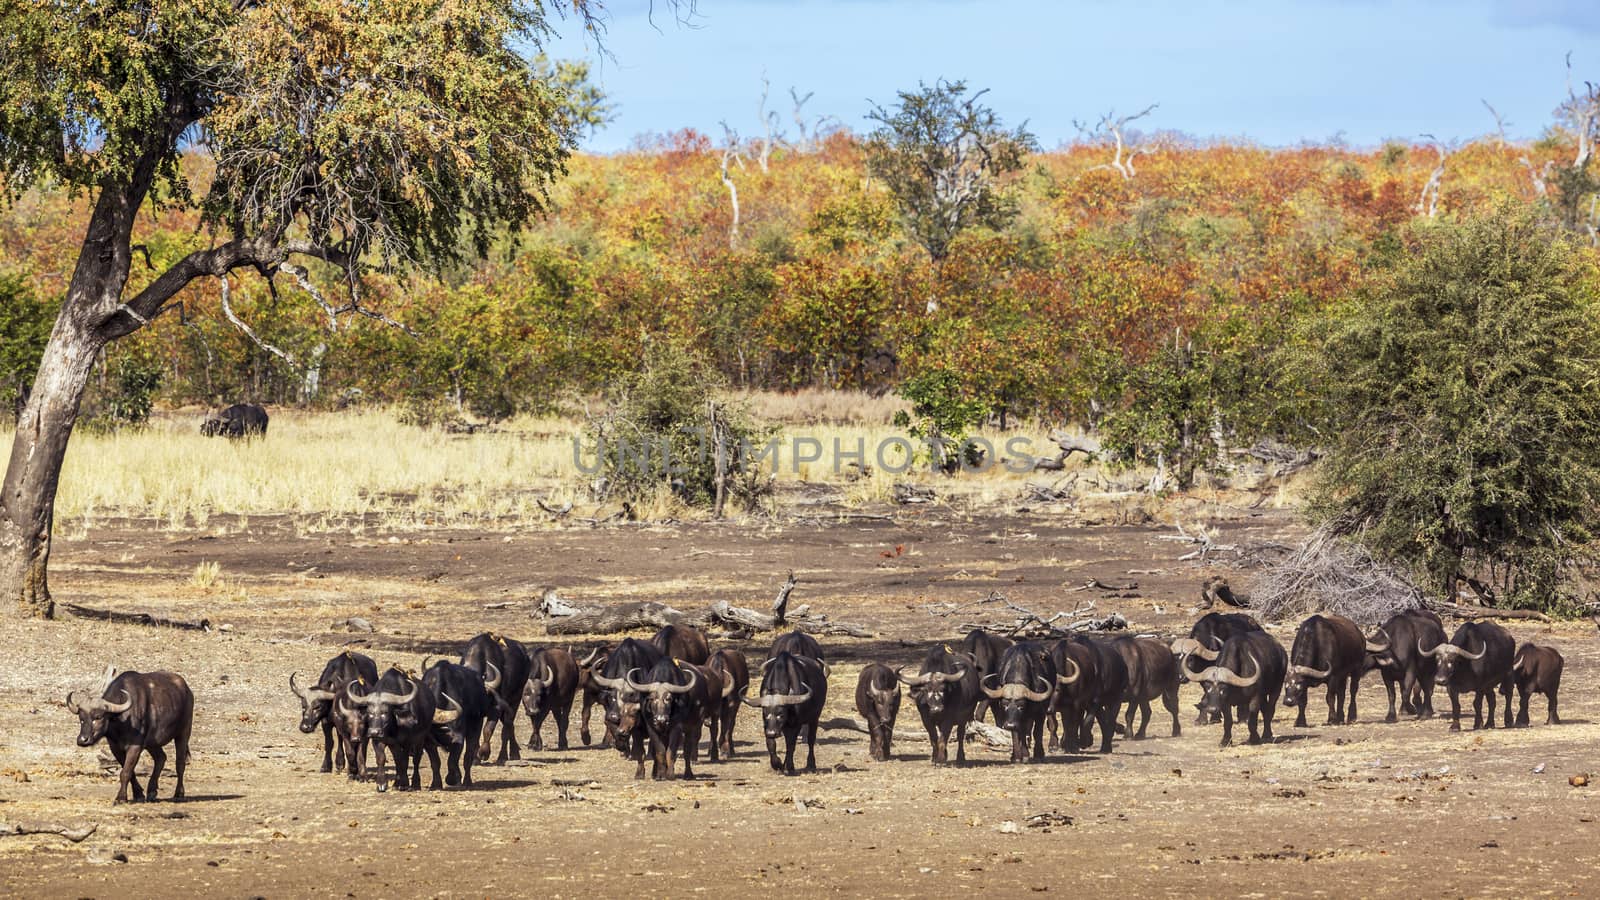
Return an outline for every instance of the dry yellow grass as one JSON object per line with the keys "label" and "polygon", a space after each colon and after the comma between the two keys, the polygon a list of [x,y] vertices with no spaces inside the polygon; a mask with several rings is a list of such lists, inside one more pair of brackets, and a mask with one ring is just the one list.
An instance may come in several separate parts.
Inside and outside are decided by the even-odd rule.
{"label": "dry yellow grass", "polygon": [[[469,436],[407,426],[389,409],[316,414],[277,409],[267,438],[236,443],[199,435],[200,412],[165,413],[147,428],[103,434],[79,432],[69,451],[57,504],[57,520],[68,537],[108,518],[155,518],[171,529],[246,530],[251,517],[288,516],[298,532],[454,526],[531,527],[550,523],[537,501],[559,506],[573,500],[584,516],[596,513],[586,499],[588,479],[574,458],[573,440],[583,427],[575,419],[517,419],[493,431]],[[1116,486],[1143,483],[1138,472],[1109,477],[1093,467],[1061,473],[1017,472],[1005,464],[1023,454],[1049,455],[1053,448],[1042,426],[979,433],[993,448],[994,465],[950,479],[930,472],[925,462],[907,465],[905,433],[887,423],[897,401],[837,392],[760,396],[752,406],[767,419],[792,422],[814,418],[817,422],[783,425],[775,454],[761,463],[779,483],[834,485],[852,506],[887,501],[896,482],[921,482],[935,487],[940,498],[988,505],[1019,500],[1028,482],[1051,484],[1079,475],[1076,491],[1104,501],[1135,503]],[[667,491],[636,509],[645,519],[693,518],[704,513],[684,508]],[[846,421],[852,408],[871,421]],[[9,446],[10,433],[0,431],[0,446]]]}

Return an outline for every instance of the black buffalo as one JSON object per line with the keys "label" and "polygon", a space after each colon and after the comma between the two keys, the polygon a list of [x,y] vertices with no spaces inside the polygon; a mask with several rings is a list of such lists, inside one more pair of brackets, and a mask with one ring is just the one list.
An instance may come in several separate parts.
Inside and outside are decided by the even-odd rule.
{"label": "black buffalo", "polygon": [[201,428],[202,434],[206,436],[222,436],[230,438],[240,438],[266,435],[270,416],[260,404],[234,404],[205,418]]}
{"label": "black buffalo", "polygon": [[[1510,685],[1515,684],[1512,665],[1517,644],[1506,630],[1490,621],[1470,621],[1459,628],[1449,642],[1432,647],[1420,643],[1417,648],[1438,660],[1438,671],[1433,680],[1450,691],[1450,730],[1461,731],[1461,695],[1469,689],[1472,694],[1472,728],[1494,727],[1494,691],[1506,694],[1506,727],[1510,727]],[[1483,715],[1483,703],[1488,699],[1488,716]]]}
{"label": "black buffalo", "polygon": [[[1460,693],[1474,691],[1474,728],[1494,727],[1496,689],[1509,693],[1505,686],[1514,681],[1512,671],[1515,643],[1505,629],[1493,622],[1466,622],[1458,628],[1450,642],[1430,647],[1419,645],[1419,651],[1430,654],[1438,660],[1436,683],[1447,688],[1452,704],[1452,731],[1460,730]],[[1483,715],[1483,702],[1487,698],[1489,707],[1487,719]]]}
{"label": "black buffalo", "polygon": [[1127,691],[1127,669],[1122,657],[1105,643],[1079,636],[1059,641],[1051,648],[1051,658],[1057,670],[1057,686],[1050,710],[1060,716],[1061,736],[1057,738],[1055,718],[1050,719],[1052,735],[1051,746],[1070,752],[1089,746],[1092,740],[1091,725],[1098,725],[1101,735],[1100,753],[1109,753],[1124,697]]}
{"label": "black buffalo", "polygon": [[356,682],[347,683],[345,690],[349,703],[364,710],[366,735],[373,745],[378,769],[378,791],[388,790],[385,749],[392,751],[395,757],[395,782],[400,791],[420,789],[420,761],[425,752],[429,758],[432,772],[431,790],[441,790],[440,762],[435,734],[435,703],[432,691],[425,690],[411,675],[392,667],[382,674],[375,685],[368,689]]}
{"label": "black buffalo", "polygon": [[[652,779],[669,781],[675,777],[676,756],[681,752],[684,760],[684,778],[693,779],[693,764],[697,757],[699,741],[707,716],[715,711],[714,700],[720,698],[722,689],[721,676],[683,661],[663,656],[646,675],[636,670],[625,676],[627,687],[641,697],[641,715],[649,738],[652,760]],[[635,778],[643,778],[644,772],[642,757]]]}
{"label": "black buffalo", "polygon": [[542,648],[533,652],[531,659],[531,674],[526,683],[522,699],[522,705],[530,720],[529,748],[536,751],[543,750],[542,726],[546,718],[553,714],[557,730],[557,750],[568,750],[568,731],[571,709],[579,684],[579,668],[571,652],[562,648]]}
{"label": "black buffalo", "polygon": [[859,675],[855,699],[856,709],[865,721],[869,736],[869,752],[872,759],[882,761],[890,760],[893,731],[901,699],[901,690],[894,671],[881,663],[871,663],[864,667]]}
{"label": "black buffalo", "polygon": [[983,696],[976,663],[969,654],[952,652],[947,646],[937,645],[927,651],[918,675],[906,676],[903,668],[897,671],[897,677],[908,686],[910,697],[917,707],[931,744],[931,761],[936,765],[948,763],[948,743],[953,729],[956,733],[957,763],[965,763],[964,745],[967,726],[974,718],[974,709]]}
{"label": "black buffalo", "polygon": [[[759,699],[744,702],[762,710],[764,730],[771,768],[791,775],[795,774],[794,751],[798,739],[803,735],[807,745],[806,773],[815,771],[815,746],[818,725],[827,694],[827,673],[824,663],[813,657],[780,651],[764,665]],[[786,747],[783,763],[779,761],[775,742],[781,735]]]}
{"label": "black buffalo", "polygon": [[1214,722],[1219,716],[1223,723],[1222,747],[1231,745],[1234,720],[1247,722],[1251,744],[1273,740],[1272,723],[1287,669],[1287,656],[1278,641],[1264,631],[1245,631],[1233,635],[1224,642],[1216,659],[1206,669],[1191,673],[1190,679],[1202,687],[1202,696],[1199,705],[1202,718]]}
{"label": "black buffalo", "polygon": [[1513,681],[1520,697],[1520,706],[1514,722],[1518,727],[1529,725],[1529,702],[1531,693],[1540,693],[1547,697],[1547,724],[1561,724],[1558,709],[1558,697],[1564,657],[1554,648],[1525,643],[1518,650],[1512,668],[1512,679],[1501,686],[1505,701],[1505,726],[1512,727],[1510,687]]}
{"label": "black buffalo", "polygon": [[731,759],[733,755],[734,740],[733,736],[741,701],[748,692],[750,677],[747,660],[742,652],[729,648],[723,648],[713,653],[707,666],[722,679],[722,693],[715,703],[718,707],[718,739],[712,743],[710,758],[713,763],[721,759]]}
{"label": "black buffalo", "polygon": [[680,660],[696,665],[704,665],[710,657],[709,644],[703,632],[696,627],[684,625],[667,625],[658,630],[651,641],[666,658]]}
{"label": "black buffalo", "polygon": [[[1357,718],[1357,693],[1369,651],[1380,652],[1389,649],[1389,641],[1369,642],[1354,622],[1347,618],[1335,615],[1313,615],[1302,622],[1296,634],[1289,656],[1290,663],[1283,693],[1283,704],[1298,707],[1295,727],[1306,727],[1307,694],[1310,688],[1318,684],[1326,685],[1327,724],[1354,723]],[[1348,712],[1345,704],[1348,693]]]}
{"label": "black buffalo", "polygon": [[496,698],[496,708],[484,724],[480,746],[476,750],[480,762],[488,762],[497,726],[504,726],[495,763],[503,765],[508,759],[520,759],[520,750],[515,731],[518,705],[521,701],[531,670],[530,654],[522,643],[492,632],[486,632],[471,638],[463,652],[461,664],[487,676],[490,663],[500,673],[490,688]]}
{"label": "black buffalo", "polygon": [[[1127,671],[1127,688],[1122,699],[1127,703],[1123,728],[1135,741],[1144,739],[1151,714],[1150,701],[1159,698],[1172,717],[1172,737],[1181,736],[1181,726],[1178,720],[1178,669],[1177,658],[1166,644],[1153,639],[1122,636],[1107,640],[1108,646],[1121,656]],[[1136,711],[1141,714],[1139,729],[1134,733],[1132,724]]]}
{"label": "black buffalo", "polygon": [[1190,669],[1197,671],[1215,662],[1225,641],[1236,634],[1263,631],[1262,627],[1258,621],[1249,615],[1241,613],[1213,613],[1204,614],[1192,627],[1188,637],[1174,641],[1171,646],[1172,652],[1179,657],[1180,683],[1187,683]]}
{"label": "black buffalo", "polygon": [[648,743],[648,731],[640,713],[641,696],[627,685],[626,678],[633,671],[650,672],[662,658],[660,651],[650,642],[629,638],[620,642],[605,658],[599,669],[591,671],[591,677],[601,690],[601,700],[605,709],[605,720],[616,741],[615,747],[627,758],[637,760],[642,771],[644,754]]}
{"label": "black buffalo", "polygon": [[435,743],[448,748],[446,784],[472,786],[472,769],[477,756],[478,740],[488,719],[498,714],[498,702],[484,676],[474,669],[442,660],[435,663],[423,673],[422,684],[432,693],[434,702]]}
{"label": "black buffalo", "polygon": [[1418,651],[1418,645],[1435,646],[1444,643],[1446,638],[1441,621],[1433,611],[1418,609],[1401,612],[1389,618],[1380,628],[1390,644],[1387,649],[1367,652],[1367,668],[1377,668],[1384,682],[1388,699],[1386,722],[1397,722],[1397,692],[1399,698],[1398,711],[1419,718],[1434,716],[1432,698],[1438,658]]}
{"label": "black buffalo", "polygon": [[[170,742],[174,747],[176,782],[173,800],[184,798],[184,779],[189,757],[194,705],[192,692],[182,677],[170,672],[141,673],[130,671],[119,674],[109,666],[104,675],[105,686],[99,698],[68,693],[65,706],[81,720],[77,745],[88,748],[104,738],[113,757],[122,765],[115,803],[125,803],[131,783],[134,800],[156,801],[160,776],[168,757],[162,748]],[[141,753],[149,753],[153,765],[146,790],[139,785],[134,773]]]}
{"label": "black buffalo", "polygon": [[1023,642],[1008,648],[1001,658],[996,672],[983,677],[980,681],[981,690],[990,703],[998,724],[1012,735],[1011,762],[1027,761],[1030,745],[1034,761],[1043,760],[1045,755],[1044,724],[1049,712],[1057,678],[1057,672],[1049,652],[1042,644]]}
{"label": "black buffalo", "polygon": [[[302,717],[299,727],[303,733],[310,734],[320,725],[323,733],[324,751],[320,772],[331,772],[335,767],[334,759],[336,722],[332,707],[348,681],[364,679],[368,685],[377,682],[377,670],[374,661],[365,655],[348,650],[329,660],[321,674],[310,688],[301,688],[297,685],[295,673],[290,676],[291,691],[299,698],[302,706]],[[349,753],[355,752],[355,746],[347,746],[340,729],[338,745],[338,768],[345,769]]]}
{"label": "black buffalo", "polygon": [[[971,657],[977,669],[977,674],[981,685],[984,678],[997,671],[1002,656],[1014,643],[1011,639],[988,633],[979,627],[967,633],[961,644],[961,651]],[[980,695],[973,711],[973,719],[980,722],[991,708],[991,702],[987,697]],[[996,714],[996,724],[1000,720]]]}
{"label": "black buffalo", "polygon": [[606,730],[601,744],[602,748],[613,746],[615,742],[613,730],[604,720],[603,690],[593,678],[593,672],[603,667],[606,659],[612,648],[610,644],[601,644],[579,659],[574,653],[578,668],[578,686],[582,693],[582,703],[580,729],[580,738],[584,746],[589,746],[593,742],[589,724],[591,712],[595,705],[600,705],[602,709],[602,723]]}

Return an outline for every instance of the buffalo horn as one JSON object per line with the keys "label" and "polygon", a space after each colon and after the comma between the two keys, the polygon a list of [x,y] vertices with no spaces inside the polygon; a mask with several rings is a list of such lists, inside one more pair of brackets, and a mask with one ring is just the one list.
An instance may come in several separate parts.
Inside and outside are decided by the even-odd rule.
{"label": "buffalo horn", "polygon": [[808,701],[812,695],[812,690],[808,687],[803,694],[777,694],[763,695],[760,699],[759,706],[764,707],[771,707],[802,704]]}
{"label": "buffalo horn", "polygon": [[699,672],[694,667],[679,664],[680,671],[687,671],[690,676],[691,680],[687,685],[676,685],[665,683],[659,685],[660,688],[672,694],[682,694],[687,693],[695,688],[699,682],[700,678]]}
{"label": "buffalo horn", "polygon": [[1369,652],[1382,652],[1387,650],[1391,647],[1391,642],[1387,633],[1380,627],[1377,634],[1382,636],[1382,643],[1378,643],[1371,639],[1365,640],[1365,649]]}
{"label": "buffalo horn", "polygon": [[1187,656],[1199,650],[1202,646],[1199,641],[1192,638],[1181,638],[1173,641],[1169,648],[1174,655],[1181,656]]}
{"label": "buffalo horn", "polygon": [[625,687],[625,678],[614,678],[603,676],[598,672],[591,670],[590,677],[596,684],[605,689],[612,690],[619,690]]}
{"label": "buffalo horn", "polygon": [[1320,670],[1308,666],[1298,665],[1291,666],[1293,673],[1306,677],[1321,679],[1327,678],[1331,674],[1332,668]]}
{"label": "buffalo horn", "polygon": [[1066,661],[1067,665],[1071,666],[1072,672],[1070,677],[1058,674],[1057,681],[1061,684],[1072,684],[1077,682],[1081,676],[1081,670],[1074,660],[1068,659]]}
{"label": "buffalo horn", "polygon": [[988,687],[987,682],[989,678],[999,678],[998,673],[991,673],[980,680],[980,688],[986,696],[992,699],[1002,699],[1004,695],[1004,689],[992,689]]}
{"label": "buffalo horn", "polygon": [[903,674],[903,667],[896,670],[896,675],[899,681],[911,686],[927,685],[934,677],[932,673],[919,675],[908,677]]}
{"label": "buffalo horn", "polygon": [[635,668],[624,674],[623,680],[627,688],[635,692],[643,694],[652,692],[656,688],[656,683],[642,683],[635,681],[633,676],[635,672],[640,672],[640,668]]}
{"label": "buffalo horn", "polygon": [[126,691],[121,692],[124,699],[122,703],[118,704],[102,699],[99,703],[100,707],[107,713],[118,714],[125,712],[131,707],[131,699]]}
{"label": "buffalo horn", "polygon": [[502,676],[500,671],[493,663],[486,660],[485,665],[488,670],[492,670],[494,674],[492,678],[485,676],[485,689],[492,692],[496,691],[502,680]]}
{"label": "buffalo horn", "polygon": [[1219,666],[1207,670],[1211,675],[1212,679],[1234,686],[1243,688],[1253,686],[1261,680],[1261,667],[1257,659],[1252,654],[1249,658],[1255,673],[1252,677],[1246,678],[1225,667]]}
{"label": "buffalo horn", "polygon": [[434,724],[448,724],[458,719],[462,713],[462,709],[459,703],[446,693],[441,692],[441,697],[454,708],[450,711],[435,709],[433,719]]}
{"label": "buffalo horn", "polygon": [[552,668],[547,663],[544,667],[544,675],[539,680],[545,688],[549,688],[553,686],[555,680],[555,676]]}
{"label": "buffalo horn", "polygon": [[72,691],[67,695],[65,704],[67,709],[73,714],[77,715],[81,712],[82,708],[75,699],[76,691]]}
{"label": "buffalo horn", "polygon": [[291,673],[289,681],[292,692],[303,701],[311,702],[305,690],[298,687],[296,681],[296,673]]}

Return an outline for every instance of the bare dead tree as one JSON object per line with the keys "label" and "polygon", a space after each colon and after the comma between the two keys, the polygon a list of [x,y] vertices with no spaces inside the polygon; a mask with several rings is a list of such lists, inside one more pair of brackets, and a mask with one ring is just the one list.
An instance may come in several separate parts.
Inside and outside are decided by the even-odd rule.
{"label": "bare dead tree", "polygon": [[769,159],[775,144],[782,140],[782,134],[777,128],[778,116],[777,112],[768,110],[767,105],[770,89],[770,80],[764,74],[762,80],[763,88],[758,106],[758,112],[763,130],[758,162],[762,174],[769,173]]}
{"label": "bare dead tree", "polygon": [[1417,203],[1414,208],[1418,214],[1431,218],[1436,216],[1440,193],[1441,182],[1445,172],[1447,158],[1453,152],[1453,148],[1448,147],[1431,134],[1423,134],[1422,137],[1427,138],[1438,155],[1438,160],[1422,190]]}
{"label": "bare dead tree", "polygon": [[737,187],[731,176],[731,166],[736,164],[743,170],[743,155],[739,148],[738,134],[725,121],[721,123],[725,131],[726,141],[720,168],[720,179],[729,192],[732,216],[729,231],[729,248],[736,248],[738,243],[741,214]]}
{"label": "bare dead tree", "polygon": [[1571,52],[1566,55],[1566,82],[1568,98],[1559,112],[1567,119],[1569,128],[1579,141],[1572,168],[1579,170],[1585,169],[1592,156],[1597,132],[1600,128],[1600,88],[1591,82],[1584,82],[1585,93],[1581,96],[1576,93],[1572,75]]}
{"label": "bare dead tree", "polygon": [[1495,121],[1496,129],[1494,134],[1498,145],[1503,147],[1509,144],[1506,132],[1507,125],[1513,124],[1507,120],[1485,99],[1479,100]]}
{"label": "bare dead tree", "polygon": [[803,153],[809,151],[816,136],[814,132],[808,136],[808,127],[803,112],[804,105],[813,97],[815,92],[807,92],[804,96],[800,95],[795,87],[791,86],[789,91],[793,104],[792,117],[796,125],[798,137],[798,145]]}
{"label": "bare dead tree", "polygon": [[1137,113],[1118,117],[1114,110],[1107,112],[1093,129],[1089,129],[1084,124],[1073,120],[1079,131],[1094,141],[1110,141],[1115,149],[1112,162],[1091,167],[1088,171],[1110,169],[1119,173],[1124,180],[1131,180],[1137,174],[1134,165],[1134,158],[1142,152],[1142,148],[1128,149],[1125,129],[1128,124],[1151,114],[1160,104],[1154,103]]}

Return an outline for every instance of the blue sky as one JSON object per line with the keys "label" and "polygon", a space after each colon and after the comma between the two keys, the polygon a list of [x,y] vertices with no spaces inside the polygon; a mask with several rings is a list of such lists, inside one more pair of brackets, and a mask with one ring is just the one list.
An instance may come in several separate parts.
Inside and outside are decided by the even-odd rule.
{"label": "blue sky", "polygon": [[[1178,130],[1199,137],[1241,138],[1279,146],[1340,136],[1357,147],[1430,132],[1443,139],[1470,138],[1492,130],[1493,121],[1479,100],[1489,100],[1509,122],[1511,136],[1537,136],[1564,94],[1564,55],[1571,50],[1576,78],[1600,81],[1600,0],[1279,0],[1168,0],[1164,2],[953,0],[701,0],[692,26],[679,25],[657,0],[653,26],[644,13],[647,0],[614,0],[605,43],[613,57],[596,59],[596,78],[618,105],[618,119],[585,144],[599,153],[626,148],[636,135],[691,126],[720,138],[723,118],[747,137],[760,131],[756,108],[764,71],[772,82],[772,103],[791,132],[789,86],[816,93],[806,108],[807,116],[831,115],[859,132],[870,101],[891,102],[896,92],[943,76],[990,89],[989,101],[1008,123],[1025,120],[1047,149],[1077,136],[1073,120],[1093,120],[1112,107],[1123,113],[1159,102],[1147,128]],[[548,50],[559,58],[595,57],[569,18]]]}

